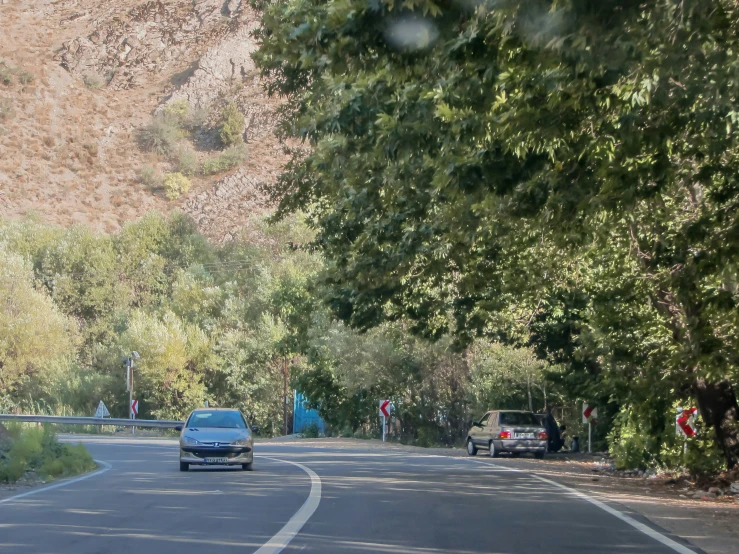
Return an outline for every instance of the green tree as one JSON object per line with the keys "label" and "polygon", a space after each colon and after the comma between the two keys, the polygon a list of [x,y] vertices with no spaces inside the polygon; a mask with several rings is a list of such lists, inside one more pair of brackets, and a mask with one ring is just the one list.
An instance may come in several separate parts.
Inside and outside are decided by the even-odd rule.
{"label": "green tree", "polygon": [[62,313],[43,290],[37,290],[30,264],[19,255],[0,250],[2,261],[0,265],[0,396],[12,395],[20,387],[32,380],[37,384],[50,382],[56,373],[70,367],[75,360],[77,329],[73,321]]}
{"label": "green tree", "polygon": [[[504,0],[468,9],[457,3],[422,0],[402,3],[424,40],[396,41],[399,3],[301,1],[265,5],[257,62],[270,81],[270,90],[286,97],[281,134],[309,142],[310,150],[297,150],[275,189],[283,213],[309,207],[308,219],[318,232],[315,243],[327,257],[334,312],[360,329],[402,316],[414,320],[418,331],[436,339],[451,330],[463,343],[491,331],[501,313],[535,311],[516,279],[536,290],[539,264],[531,256],[543,243],[585,271],[607,278],[582,320],[587,335],[608,355],[609,368],[629,368],[658,342],[664,368],[650,367],[652,380],[665,371],[681,394],[692,395],[715,434],[730,467],[739,460],[735,315],[737,308],[737,141],[734,68],[739,66],[736,30],[739,13],[734,0],[657,0],[650,2],[603,0]],[[615,348],[618,336],[643,336],[648,347],[624,354]],[[628,329],[609,316],[609,298],[626,298]],[[626,266],[640,286],[639,295],[627,296],[625,272],[605,270]],[[598,363],[590,368],[594,388],[611,386]],[[637,299],[648,304],[640,318],[632,309]]]}

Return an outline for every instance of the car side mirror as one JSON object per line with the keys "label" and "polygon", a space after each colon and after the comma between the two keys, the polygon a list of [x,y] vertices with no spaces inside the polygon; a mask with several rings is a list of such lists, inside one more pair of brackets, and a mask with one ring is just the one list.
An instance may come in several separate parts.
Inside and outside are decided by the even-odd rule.
{"label": "car side mirror", "polygon": [[182,431],[183,427],[182,425],[178,425],[173,428],[177,431]]}
{"label": "car side mirror", "polygon": [[252,425],[251,427],[251,431],[256,434],[259,432],[259,426],[257,425]]}

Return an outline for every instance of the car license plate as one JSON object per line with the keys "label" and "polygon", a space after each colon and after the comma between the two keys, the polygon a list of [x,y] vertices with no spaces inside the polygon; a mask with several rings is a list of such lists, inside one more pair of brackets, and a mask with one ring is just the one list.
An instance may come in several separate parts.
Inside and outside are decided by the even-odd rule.
{"label": "car license plate", "polygon": [[203,460],[207,463],[219,464],[220,463],[226,463],[228,462],[228,458],[224,457],[216,457],[212,458],[206,458]]}
{"label": "car license plate", "polygon": [[513,438],[520,439],[533,439],[534,437],[534,433],[515,433]]}

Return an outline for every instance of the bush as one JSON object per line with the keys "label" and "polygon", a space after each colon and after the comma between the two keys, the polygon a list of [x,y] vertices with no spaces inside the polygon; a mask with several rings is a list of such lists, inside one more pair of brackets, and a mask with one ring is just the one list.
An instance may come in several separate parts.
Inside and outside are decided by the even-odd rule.
{"label": "bush", "polygon": [[91,470],[95,467],[94,461],[83,445],[65,445],[58,442],[56,436],[48,426],[42,429],[34,428],[25,428],[14,430],[10,448],[5,457],[0,462],[0,482],[12,483],[18,480],[28,471],[34,471],[45,478],[53,478],[78,474]]}
{"label": "bush", "polygon": [[99,75],[92,73],[88,73],[83,76],[83,82],[87,88],[92,89],[90,90],[95,90],[99,89],[103,87],[104,83],[103,79]]}
{"label": "bush", "polygon": [[138,178],[141,183],[147,186],[151,187],[160,186],[162,182],[162,176],[160,172],[156,168],[156,167],[150,164],[148,164],[141,167],[138,173]]}
{"label": "bush", "polygon": [[32,83],[34,79],[34,75],[28,71],[24,69],[18,69],[16,72],[18,79],[21,84],[28,84]]}
{"label": "bush", "polygon": [[225,108],[221,116],[219,124],[219,135],[222,142],[225,146],[232,146],[243,142],[242,135],[245,126],[244,119],[235,102],[230,102]]}
{"label": "bush", "polygon": [[246,159],[246,151],[243,144],[229,147],[214,157],[205,161],[203,165],[203,173],[206,175],[211,175],[223,172],[238,166]]}
{"label": "bush", "polygon": [[0,84],[7,86],[13,85],[13,74],[10,68],[4,64],[5,63],[0,62]]}
{"label": "bush", "polygon": [[186,143],[179,144],[175,153],[176,158],[175,163],[176,171],[186,176],[192,176],[197,172],[198,162],[196,154],[193,148]]}
{"label": "bush", "polygon": [[315,422],[311,422],[309,425],[304,427],[302,431],[303,438],[318,438],[320,435],[320,430],[318,424]]}
{"label": "bush", "polygon": [[190,106],[187,100],[183,99],[171,102],[164,107],[163,115],[182,126],[188,121],[190,114]]}
{"label": "bush", "polygon": [[162,155],[169,155],[174,152],[179,140],[182,136],[182,132],[179,123],[175,117],[163,113],[155,117],[150,124],[143,127],[139,132],[138,141],[142,149]]}
{"label": "bush", "polygon": [[165,189],[165,193],[168,199],[172,200],[177,199],[180,195],[189,191],[191,187],[191,182],[185,175],[175,172],[177,173],[169,173],[164,176],[163,184]]}

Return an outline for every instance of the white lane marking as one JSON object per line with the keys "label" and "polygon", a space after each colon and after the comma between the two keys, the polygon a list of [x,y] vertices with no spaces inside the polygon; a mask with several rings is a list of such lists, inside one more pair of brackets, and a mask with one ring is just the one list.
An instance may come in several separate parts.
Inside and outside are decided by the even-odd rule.
{"label": "white lane marking", "polygon": [[102,474],[110,470],[112,467],[109,463],[99,460],[93,460],[98,464],[103,466],[103,469],[100,469],[92,473],[86,474],[79,477],[63,481],[47,486],[36,489],[0,500],[0,504],[7,503],[26,497],[73,484]]}
{"label": "white lane marking", "polygon": [[457,458],[442,456],[438,456],[453,459],[465,460],[490,467],[498,469],[522,474],[533,478],[566,491],[572,495],[582,499],[594,505],[635,528],[649,537],[657,541],[676,552],[680,554],[696,554],[695,550],[689,548],[673,540],[652,528],[638,521],[618,510],[582,492],[538,475],[530,471],[498,465],[490,462],[485,462],[468,458]]}
{"label": "white lane marking", "polygon": [[266,543],[257,550],[254,554],[278,554],[285,548],[299,532],[316,510],[321,500],[321,494],[322,484],[318,475],[309,468],[301,464],[277,458],[265,457],[264,458],[293,465],[299,468],[308,474],[311,480],[311,487],[309,496],[302,506],[284,526]]}

